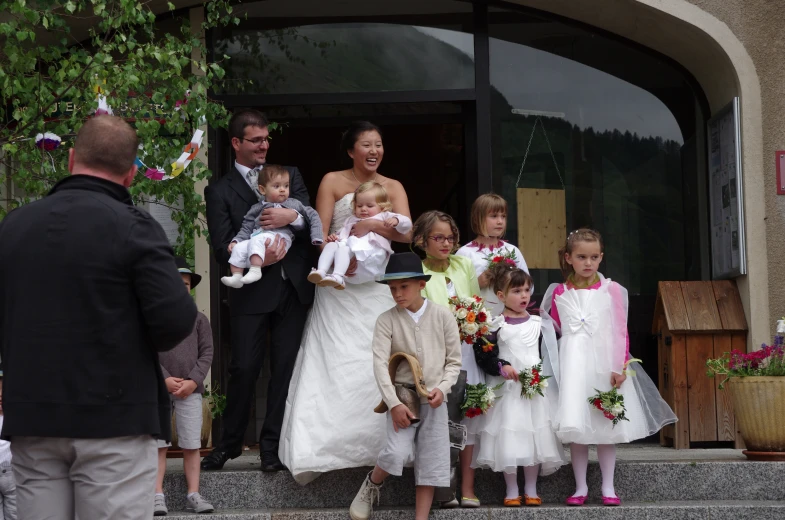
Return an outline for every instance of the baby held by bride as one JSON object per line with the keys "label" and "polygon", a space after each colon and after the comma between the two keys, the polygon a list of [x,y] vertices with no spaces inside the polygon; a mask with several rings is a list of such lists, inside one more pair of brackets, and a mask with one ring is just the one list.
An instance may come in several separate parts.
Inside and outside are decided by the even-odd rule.
{"label": "baby held by bride", "polygon": [[[389,228],[393,228],[401,234],[407,234],[412,228],[411,218],[391,212],[392,204],[384,187],[376,181],[370,181],[362,184],[355,190],[352,202],[353,215],[348,218],[339,232],[328,236],[325,240],[325,245],[318,262],[318,267],[311,272],[307,279],[311,282],[324,287],[333,287],[340,290],[344,289],[346,282],[358,284],[374,280],[383,273],[389,256],[393,253],[390,240],[376,233],[371,232],[361,237],[351,236],[352,227],[361,220],[370,219],[380,220]],[[347,277],[346,272],[353,257],[357,260],[357,269],[354,276]],[[327,273],[332,266],[332,273]]]}

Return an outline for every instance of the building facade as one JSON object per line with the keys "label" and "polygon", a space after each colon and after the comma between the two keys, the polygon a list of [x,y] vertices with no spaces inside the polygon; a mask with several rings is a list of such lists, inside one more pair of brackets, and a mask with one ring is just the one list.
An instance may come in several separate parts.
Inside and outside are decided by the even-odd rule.
{"label": "building facade", "polygon": [[[468,209],[476,195],[492,190],[503,195],[510,205],[508,239],[519,245],[531,266],[538,293],[562,277],[554,264],[553,230],[540,231],[550,220],[563,227],[556,234],[587,225],[603,232],[607,256],[601,270],[629,288],[632,350],[653,372],[657,362],[656,343],[650,333],[658,280],[707,280],[719,275],[737,280],[750,330],[750,349],[770,339],[773,319],[785,311],[785,286],[778,260],[785,252],[785,200],[777,196],[775,151],[785,147],[785,39],[779,34],[774,3],[761,0],[518,0],[501,1],[403,0],[395,2],[269,0],[238,4],[234,12],[246,14],[239,26],[205,35],[212,53],[229,56],[226,87],[213,95],[231,108],[256,107],[287,126],[274,136],[267,161],[298,166],[303,173],[313,200],[322,174],[347,166],[338,147],[342,128],[355,119],[368,119],[383,127],[386,153],[381,171],[402,181],[409,195],[413,217],[428,209],[443,209],[457,218],[464,238],[470,235]],[[710,122],[736,100],[738,106],[740,184],[732,190],[744,219],[730,243],[746,264],[743,275],[719,271],[712,210],[723,201],[713,195]],[[198,305],[211,315],[219,346],[212,377],[222,379],[229,359],[225,288],[217,281],[224,267],[215,263],[204,240],[197,240],[197,269],[212,280],[198,288]],[[218,179],[233,162],[226,132],[210,128],[208,164]],[[533,210],[531,194],[538,190],[553,194],[562,205],[545,203]],[[179,1],[176,6],[189,9],[195,27],[202,15],[201,6]]]}

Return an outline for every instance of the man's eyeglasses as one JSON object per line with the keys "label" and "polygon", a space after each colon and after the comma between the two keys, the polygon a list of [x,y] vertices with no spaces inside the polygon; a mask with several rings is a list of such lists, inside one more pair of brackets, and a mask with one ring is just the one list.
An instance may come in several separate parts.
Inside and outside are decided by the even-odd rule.
{"label": "man's eyeglasses", "polygon": [[238,138],[242,141],[246,141],[250,143],[255,146],[259,146],[260,144],[265,143],[269,144],[270,139],[269,136],[267,137],[259,137],[251,139],[242,138],[244,137]]}
{"label": "man's eyeglasses", "polygon": [[429,236],[428,238],[439,244],[446,242],[454,244],[455,242],[456,244],[456,237],[451,235],[452,236],[435,235],[437,236]]}

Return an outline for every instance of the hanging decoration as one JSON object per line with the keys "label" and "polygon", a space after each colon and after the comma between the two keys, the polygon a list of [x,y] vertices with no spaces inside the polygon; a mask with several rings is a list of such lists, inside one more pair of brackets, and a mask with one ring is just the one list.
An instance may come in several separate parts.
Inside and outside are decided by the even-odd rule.
{"label": "hanging decoration", "polygon": [[35,140],[35,146],[45,151],[49,152],[54,150],[60,146],[61,142],[61,138],[57,135],[51,132],[47,132],[42,134],[40,133],[36,135]]}

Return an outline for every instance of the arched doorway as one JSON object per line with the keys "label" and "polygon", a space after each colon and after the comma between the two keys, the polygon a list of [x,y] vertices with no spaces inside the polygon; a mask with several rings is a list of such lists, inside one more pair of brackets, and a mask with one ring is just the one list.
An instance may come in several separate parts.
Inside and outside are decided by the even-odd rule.
{"label": "arched doorway", "polygon": [[[518,188],[551,188],[564,191],[566,230],[588,225],[602,231],[607,244],[604,272],[629,288],[631,352],[641,358],[656,382],[657,349],[649,334],[658,280],[708,278],[708,250],[704,124],[709,114],[708,103],[693,76],[670,59],[623,39],[566,20],[505,3],[483,4],[441,0],[380,6],[351,0],[327,8],[322,3],[271,1],[247,4],[249,19],[231,32],[214,34],[213,48],[232,57],[237,66],[229,70],[227,90],[216,95],[230,106],[259,106],[287,127],[274,138],[269,160],[299,166],[313,195],[323,172],[342,167],[338,146],[340,129],[353,119],[369,119],[385,126],[388,151],[384,170],[400,179],[411,194],[413,215],[438,206],[458,216],[463,236],[470,236],[467,208],[478,194],[492,189],[506,197],[511,207],[508,238],[515,243],[528,220],[525,207],[519,208]],[[519,243],[532,268],[540,296],[550,283],[562,280],[558,270],[538,261],[557,251],[536,252]],[[215,298],[213,318],[221,316],[219,348],[214,374],[220,378],[228,356],[228,325],[221,298]],[[221,172],[232,162],[225,139],[219,132],[210,158],[212,171]],[[542,125],[532,137],[536,120]],[[215,294],[225,289],[215,282]]]}

